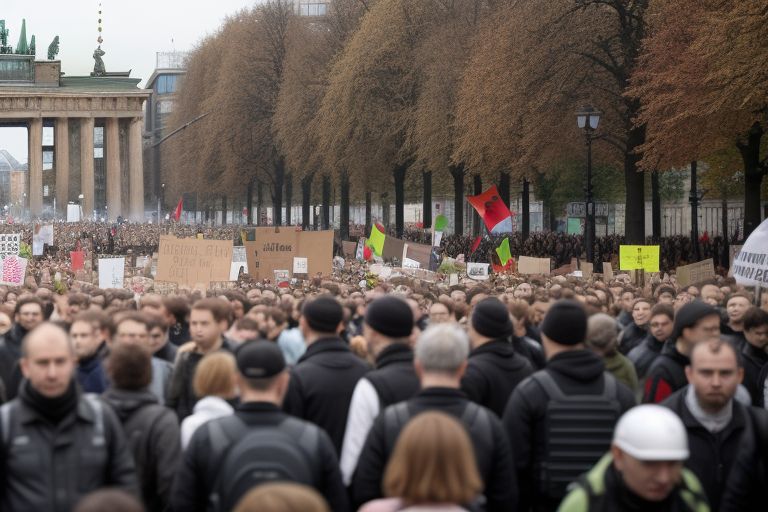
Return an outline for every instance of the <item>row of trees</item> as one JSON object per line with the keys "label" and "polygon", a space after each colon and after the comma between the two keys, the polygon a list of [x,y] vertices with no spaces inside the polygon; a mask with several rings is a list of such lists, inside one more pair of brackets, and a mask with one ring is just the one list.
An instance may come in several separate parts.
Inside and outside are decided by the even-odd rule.
{"label": "row of trees", "polygon": [[[456,202],[454,225],[461,230],[467,182],[474,192],[496,182],[504,200],[509,201],[511,183],[536,183],[543,193],[567,169],[584,160],[584,141],[573,114],[582,104],[591,103],[603,111],[594,157],[599,166],[623,181],[627,240],[638,243],[644,239],[645,172],[654,174],[683,167],[693,161],[707,161],[710,181],[726,188],[736,180],[743,180],[746,235],[759,224],[762,179],[767,170],[765,152],[768,1],[732,2],[717,0],[410,0],[331,0],[327,16],[316,18],[297,17],[289,0],[270,0],[229,18],[218,32],[202,41],[192,55],[170,127],[179,126],[206,113],[205,118],[169,142],[163,171],[174,195],[193,190],[209,198],[245,198],[250,213],[254,193],[269,192],[276,224],[292,222],[281,218],[280,205],[294,205],[293,186],[300,184],[304,223],[308,221],[310,203],[321,202],[326,226],[332,189],[340,196],[342,237],[347,234],[350,200],[365,198],[366,206],[394,191],[396,231],[403,230],[403,203],[418,189],[423,193],[425,227],[431,224],[431,191],[454,191]],[[658,179],[652,179],[654,198],[658,198]]]}

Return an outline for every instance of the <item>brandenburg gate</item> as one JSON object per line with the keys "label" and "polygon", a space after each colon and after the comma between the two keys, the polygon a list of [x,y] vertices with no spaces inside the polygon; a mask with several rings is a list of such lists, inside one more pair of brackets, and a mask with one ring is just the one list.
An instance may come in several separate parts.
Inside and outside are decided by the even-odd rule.
{"label": "brandenburg gate", "polygon": [[[95,73],[90,76],[64,76],[61,72],[61,62],[56,60],[36,60],[34,55],[0,54],[0,125],[26,126],[28,130],[29,150],[27,181],[28,207],[32,219],[44,214],[43,127],[53,125],[53,169],[48,171],[45,188],[49,200],[54,198],[58,215],[66,212],[67,204],[80,202],[84,219],[91,219],[101,213],[112,221],[121,216],[137,221],[144,220],[144,179],[142,154],[143,106],[151,91],[138,88],[139,79],[129,78],[128,73]],[[100,144],[94,145],[94,133],[100,134]],[[97,196],[97,180],[99,191],[105,191],[104,200]]]}

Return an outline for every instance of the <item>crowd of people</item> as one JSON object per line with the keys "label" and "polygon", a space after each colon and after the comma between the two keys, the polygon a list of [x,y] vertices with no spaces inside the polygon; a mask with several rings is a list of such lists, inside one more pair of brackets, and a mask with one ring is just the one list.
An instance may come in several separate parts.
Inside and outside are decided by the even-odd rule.
{"label": "crowd of people", "polygon": [[591,511],[600,510],[739,511],[764,510],[768,488],[768,293],[757,298],[727,277],[680,288],[672,276],[633,285],[625,274],[606,282],[599,277],[499,275],[486,281],[430,282],[404,277],[359,288],[357,278],[367,265],[348,261],[331,276],[279,287],[266,283],[242,282],[238,290],[191,290],[164,296],[81,285],[61,295],[49,284],[31,281],[21,288],[0,287],[0,410],[0,510],[297,511]]}

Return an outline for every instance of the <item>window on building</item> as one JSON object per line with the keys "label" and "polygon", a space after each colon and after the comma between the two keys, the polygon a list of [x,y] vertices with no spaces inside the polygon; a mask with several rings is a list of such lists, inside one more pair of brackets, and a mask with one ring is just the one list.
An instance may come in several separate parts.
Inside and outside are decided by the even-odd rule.
{"label": "window on building", "polygon": [[162,75],[157,78],[156,89],[158,94],[168,94],[176,92],[176,83],[177,75]]}
{"label": "window on building", "polygon": [[300,5],[300,15],[305,16],[325,16],[327,13],[327,3],[318,2],[316,3],[305,3]]}

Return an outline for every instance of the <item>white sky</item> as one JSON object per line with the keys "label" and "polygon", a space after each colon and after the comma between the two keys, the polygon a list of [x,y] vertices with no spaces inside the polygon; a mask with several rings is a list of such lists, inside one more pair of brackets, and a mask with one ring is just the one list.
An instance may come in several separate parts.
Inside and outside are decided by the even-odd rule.
{"label": "white sky", "polygon": [[[107,53],[103,58],[107,72],[131,70],[131,77],[142,79],[141,86],[155,69],[155,52],[175,50],[184,51],[192,49],[199,40],[218,29],[225,17],[260,2],[256,0],[67,0],[0,0],[0,19],[4,19],[9,32],[8,43],[15,47],[21,30],[22,18],[26,19],[27,40],[36,35],[37,58],[46,59],[48,46],[57,34],[60,40],[60,50],[57,58],[62,61],[62,71],[69,76],[88,75],[93,69],[94,62],[92,55],[97,45],[99,2],[102,6],[102,49]],[[0,128],[0,149],[7,149],[22,163],[27,162],[27,134],[24,128]]]}

